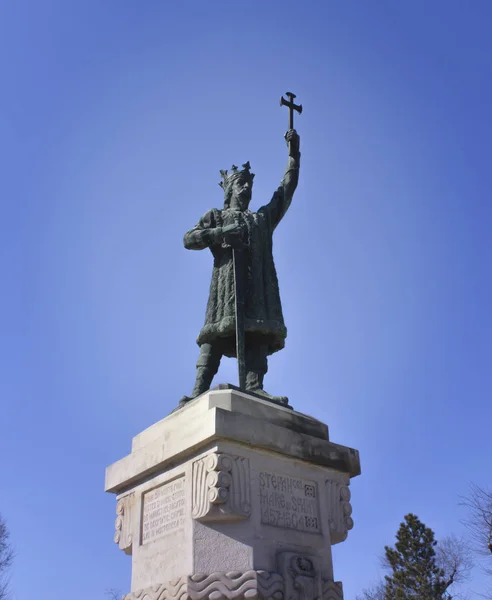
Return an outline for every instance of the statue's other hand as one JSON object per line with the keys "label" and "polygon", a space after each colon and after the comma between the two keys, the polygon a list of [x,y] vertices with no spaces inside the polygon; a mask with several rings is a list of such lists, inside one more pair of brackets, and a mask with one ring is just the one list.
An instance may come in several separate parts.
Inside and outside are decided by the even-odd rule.
{"label": "statue's other hand", "polygon": [[298,134],[295,129],[290,129],[285,133],[284,137],[287,143],[291,155],[297,154],[299,151],[300,139]]}
{"label": "statue's other hand", "polygon": [[222,227],[222,233],[225,243],[233,247],[239,249],[245,246],[243,239],[245,231],[244,226],[240,224],[237,223]]}

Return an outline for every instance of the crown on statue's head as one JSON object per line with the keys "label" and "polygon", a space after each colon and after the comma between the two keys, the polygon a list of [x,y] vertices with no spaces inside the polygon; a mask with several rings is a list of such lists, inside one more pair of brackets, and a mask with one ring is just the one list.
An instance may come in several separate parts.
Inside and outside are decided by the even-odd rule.
{"label": "crown on statue's head", "polygon": [[252,182],[254,178],[255,174],[250,172],[251,167],[249,161],[242,165],[243,169],[241,171],[236,165],[232,165],[230,174],[227,170],[219,170],[222,177],[222,181],[218,184],[226,191],[233,182],[235,180],[242,177],[247,178]]}

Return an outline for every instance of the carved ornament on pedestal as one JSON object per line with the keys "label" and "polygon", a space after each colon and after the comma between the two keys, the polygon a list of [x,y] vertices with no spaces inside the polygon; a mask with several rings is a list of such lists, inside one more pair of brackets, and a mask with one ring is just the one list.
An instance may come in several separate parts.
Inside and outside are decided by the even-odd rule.
{"label": "carved ornament on pedestal", "polygon": [[352,529],[354,525],[354,521],[351,517],[352,511],[352,507],[350,503],[351,493],[348,486],[350,481],[348,477],[343,477],[339,479],[331,479],[326,481],[326,487],[329,512],[329,525],[331,536],[331,543],[336,544],[343,541],[347,538],[348,531]]}
{"label": "carved ornament on pedestal", "polygon": [[245,519],[249,517],[251,513],[249,459],[218,452],[214,452],[192,463],[192,518],[201,521],[231,521]]}
{"label": "carved ornament on pedestal", "polygon": [[278,564],[280,573],[284,576],[285,596],[287,600],[300,600],[320,598],[322,593],[322,582],[320,573],[313,557],[302,555],[292,552],[282,552],[278,554]]}
{"label": "carved ornament on pedestal", "polygon": [[132,512],[135,500],[134,493],[132,493],[119,499],[116,506],[116,511],[117,517],[115,523],[115,527],[114,542],[118,544],[120,549],[124,551],[127,555],[132,555],[132,531],[131,524]]}
{"label": "carved ornament on pedestal", "polygon": [[343,591],[341,582],[335,582],[331,580],[322,580],[319,564],[319,558],[293,552],[280,552],[277,557],[279,573],[284,581],[284,594],[285,600],[343,600]]}

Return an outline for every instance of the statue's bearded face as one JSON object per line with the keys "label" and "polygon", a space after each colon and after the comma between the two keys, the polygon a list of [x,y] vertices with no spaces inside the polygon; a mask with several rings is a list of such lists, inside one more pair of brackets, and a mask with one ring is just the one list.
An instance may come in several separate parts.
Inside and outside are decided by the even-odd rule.
{"label": "statue's bearded face", "polygon": [[232,184],[232,194],[230,207],[237,210],[245,210],[248,208],[252,195],[252,179],[248,177],[238,177]]}

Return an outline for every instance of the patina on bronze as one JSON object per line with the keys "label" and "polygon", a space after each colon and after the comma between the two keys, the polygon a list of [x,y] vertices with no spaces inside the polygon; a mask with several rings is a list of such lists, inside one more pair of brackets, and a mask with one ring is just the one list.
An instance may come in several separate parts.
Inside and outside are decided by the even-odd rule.
{"label": "patina on bronze", "polygon": [[[195,250],[210,249],[214,259],[212,278],[204,325],[197,339],[200,348],[195,385],[190,395],[182,397],[181,406],[208,390],[218,369],[222,356],[238,357],[239,388],[257,394],[264,398],[287,405],[287,397],[269,395],[263,388],[263,380],[267,370],[267,357],[284,347],[287,333],[283,318],[277,276],[273,259],[272,246],[273,232],[289,208],[298,182],[300,158],[299,136],[291,126],[285,135],[289,151],[288,162],[282,181],[269,203],[254,212],[249,211],[254,176],[248,161],[240,169],[234,164],[230,171],[221,171],[222,180],[220,184],[224,191],[224,209],[213,209],[204,214],[196,226],[184,235],[184,248]],[[289,123],[293,126],[293,111],[302,112],[302,106],[293,105],[294,94],[287,93],[291,102],[283,102],[290,110]]]}

